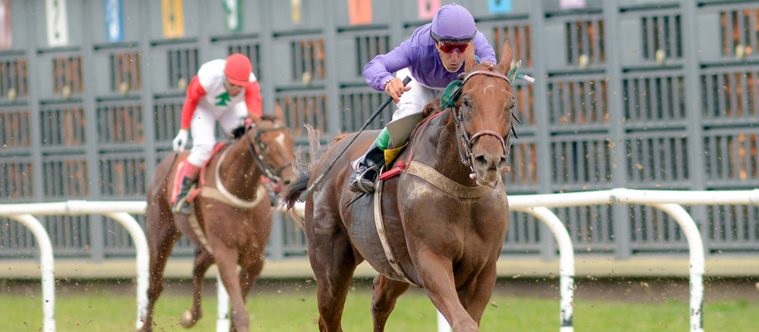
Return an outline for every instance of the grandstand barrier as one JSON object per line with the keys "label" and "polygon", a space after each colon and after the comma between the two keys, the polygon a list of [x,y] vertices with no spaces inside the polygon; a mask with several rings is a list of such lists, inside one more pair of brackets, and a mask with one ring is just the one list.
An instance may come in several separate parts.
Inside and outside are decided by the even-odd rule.
{"label": "grandstand barrier", "polygon": [[[662,211],[674,219],[682,230],[688,243],[689,252],[690,308],[690,332],[703,332],[703,298],[704,250],[701,235],[696,224],[682,205],[759,205],[759,190],[699,191],[671,190],[638,190],[617,188],[608,190],[556,194],[514,195],[508,197],[511,210],[530,214],[547,225],[557,240],[560,258],[560,332],[572,332],[574,285],[574,254],[570,236],[560,219],[549,208],[617,204],[638,204],[647,205]],[[129,201],[105,202],[72,200],[64,202],[16,204],[0,204],[0,215],[19,222],[32,232],[39,246],[41,277],[43,296],[43,332],[55,332],[54,305],[54,263],[52,245],[46,231],[35,215],[70,215],[97,214],[112,218],[127,229],[134,242],[136,251],[137,289],[137,313],[136,328],[141,327],[147,303],[148,268],[149,264],[148,247],[144,232],[131,214],[145,214],[146,203],[141,201]],[[229,316],[228,295],[219,281],[218,290],[217,331],[227,330],[229,326]],[[438,313],[438,331],[449,331],[450,327]],[[295,207],[302,214],[303,205],[299,204]]]}

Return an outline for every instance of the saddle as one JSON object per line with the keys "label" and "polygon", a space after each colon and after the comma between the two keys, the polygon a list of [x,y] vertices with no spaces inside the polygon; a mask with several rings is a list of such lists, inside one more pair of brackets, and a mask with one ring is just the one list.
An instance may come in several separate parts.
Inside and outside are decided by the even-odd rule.
{"label": "saddle", "polygon": [[[201,190],[205,185],[205,177],[208,167],[209,163],[207,163],[201,167],[197,183],[193,186],[188,195],[187,200],[189,203],[193,203],[195,198],[200,194]],[[218,153],[226,147],[230,143],[217,143],[214,147],[212,151],[211,156],[208,160],[212,160],[216,155]]]}
{"label": "saddle", "polygon": [[[408,144],[430,120],[436,117],[442,113],[437,102],[432,102],[427,105],[422,113],[413,114],[393,121],[386,125],[391,137],[391,147],[385,150],[385,166],[380,172],[379,181],[383,181],[398,175],[406,169],[413,155],[409,155],[408,160],[398,160],[396,164],[397,157],[404,151]],[[394,147],[393,143],[397,141],[404,143],[400,146]],[[393,137],[402,137],[394,140]]]}

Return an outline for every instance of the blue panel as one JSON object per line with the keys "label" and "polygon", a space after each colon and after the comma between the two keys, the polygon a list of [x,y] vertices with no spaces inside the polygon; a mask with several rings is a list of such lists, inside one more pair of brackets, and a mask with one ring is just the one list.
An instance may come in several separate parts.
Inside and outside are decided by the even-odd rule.
{"label": "blue panel", "polygon": [[488,0],[488,7],[490,14],[504,14],[512,12],[512,0]]}
{"label": "blue panel", "polygon": [[105,15],[104,16],[105,22],[106,40],[109,42],[119,42],[124,41],[123,7],[122,0],[103,0],[104,2]]}

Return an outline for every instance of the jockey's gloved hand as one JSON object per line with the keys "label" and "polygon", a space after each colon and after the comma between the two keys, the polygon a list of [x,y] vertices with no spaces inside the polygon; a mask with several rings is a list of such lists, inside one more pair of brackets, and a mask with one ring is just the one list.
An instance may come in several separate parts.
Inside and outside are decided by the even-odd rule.
{"label": "jockey's gloved hand", "polygon": [[231,134],[234,139],[238,139],[242,137],[245,134],[247,126],[241,126],[232,130]]}
{"label": "jockey's gloved hand", "polygon": [[186,144],[187,146],[188,136],[188,131],[185,129],[180,129],[177,135],[172,142],[173,144],[173,150],[176,152],[180,152],[184,151]]}

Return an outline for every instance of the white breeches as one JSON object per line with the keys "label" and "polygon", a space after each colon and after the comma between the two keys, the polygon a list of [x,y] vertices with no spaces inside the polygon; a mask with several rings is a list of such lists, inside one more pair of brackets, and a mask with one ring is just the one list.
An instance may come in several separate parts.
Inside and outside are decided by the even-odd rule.
{"label": "white breeches", "polygon": [[411,77],[411,81],[406,85],[410,87],[410,89],[402,94],[397,105],[397,109],[393,112],[392,120],[394,120],[413,114],[422,112],[425,105],[434,99],[439,97],[445,89],[436,89],[425,86],[416,81],[408,68],[400,69],[396,74],[396,77],[402,80],[406,77]]}
{"label": "white breeches", "polygon": [[202,167],[210,159],[214,145],[216,144],[215,129],[217,119],[226,135],[230,135],[232,131],[236,128],[244,125],[245,119],[248,115],[247,108],[244,102],[239,102],[226,109],[219,111],[214,110],[199,104],[193,115],[191,122],[191,133],[193,145],[187,160],[192,164],[198,167]]}

